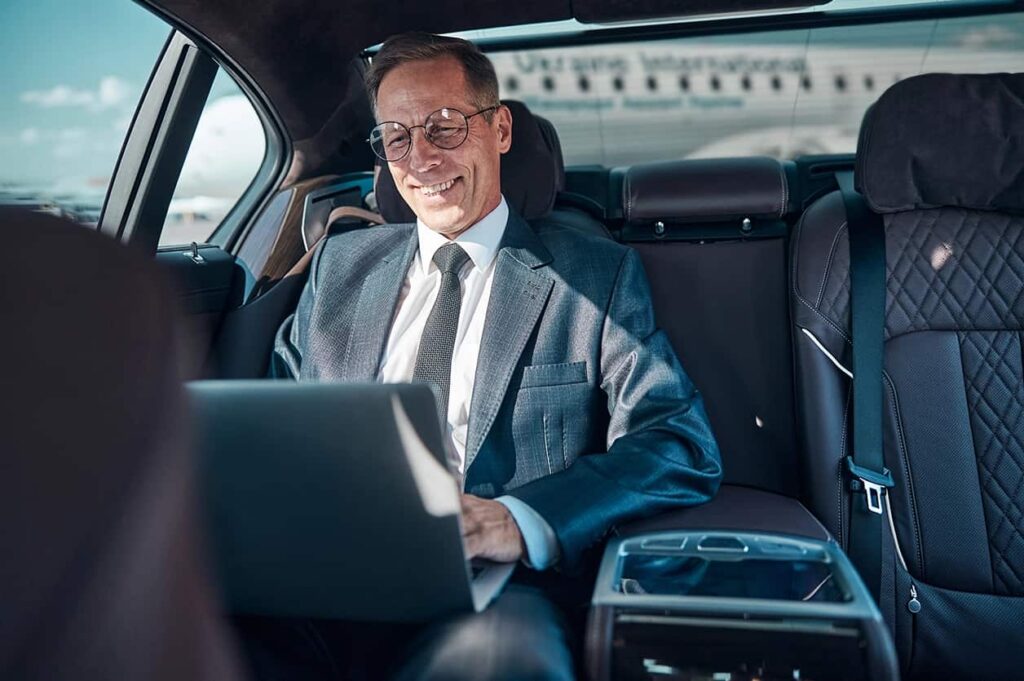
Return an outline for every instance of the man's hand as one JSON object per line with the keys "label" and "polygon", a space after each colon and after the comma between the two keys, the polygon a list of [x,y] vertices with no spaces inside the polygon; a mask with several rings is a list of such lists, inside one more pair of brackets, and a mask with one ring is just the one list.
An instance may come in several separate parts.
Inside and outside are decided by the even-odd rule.
{"label": "man's hand", "polygon": [[467,558],[484,558],[499,562],[515,562],[526,554],[522,535],[516,522],[506,507],[499,502],[485,499],[464,493],[462,500],[463,540]]}

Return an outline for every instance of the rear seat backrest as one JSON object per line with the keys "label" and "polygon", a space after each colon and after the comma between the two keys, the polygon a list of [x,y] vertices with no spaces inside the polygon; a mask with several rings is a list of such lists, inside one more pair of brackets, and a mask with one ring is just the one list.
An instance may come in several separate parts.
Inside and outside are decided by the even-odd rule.
{"label": "rear seat backrest", "polygon": [[[1021,336],[1024,324],[1024,75],[959,76],[934,74],[907,79],[889,89],[866,115],[858,148],[856,182],[871,208],[885,216],[887,292],[885,328],[885,460],[897,484],[889,496],[900,555],[883,570],[883,609],[895,623],[896,645],[910,678],[1019,678],[1024,664],[1024,418],[1024,373]],[[793,302],[801,420],[809,462],[811,507],[844,545],[848,534],[849,497],[839,464],[849,452],[850,288],[846,218],[839,192],[824,197],[807,210],[793,237]],[[908,610],[912,586],[922,609],[915,615]]]}
{"label": "rear seat backrest", "polygon": [[721,449],[726,483],[751,486],[796,497],[801,493],[793,417],[794,412],[786,279],[786,226],[782,221],[789,203],[784,165],[771,158],[741,158],[733,159],[676,161],[638,165],[626,170],[623,182],[624,239],[641,254],[650,283],[658,325],[666,331],[687,372],[704,396],[711,423]]}

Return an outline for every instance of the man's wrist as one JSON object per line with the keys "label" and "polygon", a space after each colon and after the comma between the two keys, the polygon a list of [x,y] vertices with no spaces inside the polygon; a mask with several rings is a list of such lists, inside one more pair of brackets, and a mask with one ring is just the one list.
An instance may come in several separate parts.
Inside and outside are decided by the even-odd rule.
{"label": "man's wrist", "polygon": [[560,556],[560,549],[556,536],[548,523],[534,510],[526,503],[512,496],[507,495],[494,499],[508,509],[519,530],[523,552],[523,562],[528,566],[537,570],[543,570],[555,564]]}

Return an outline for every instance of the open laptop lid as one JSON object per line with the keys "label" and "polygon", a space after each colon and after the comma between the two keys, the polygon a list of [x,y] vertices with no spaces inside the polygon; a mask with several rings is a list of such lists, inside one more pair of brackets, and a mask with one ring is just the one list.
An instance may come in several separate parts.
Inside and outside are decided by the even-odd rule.
{"label": "open laptop lid", "polygon": [[445,467],[441,432],[432,391],[424,385],[298,383],[279,381],[209,381],[188,384],[197,422],[202,488],[216,563],[232,613],[370,620],[424,620],[447,613],[481,609],[481,596],[473,597],[459,529],[459,488]]}

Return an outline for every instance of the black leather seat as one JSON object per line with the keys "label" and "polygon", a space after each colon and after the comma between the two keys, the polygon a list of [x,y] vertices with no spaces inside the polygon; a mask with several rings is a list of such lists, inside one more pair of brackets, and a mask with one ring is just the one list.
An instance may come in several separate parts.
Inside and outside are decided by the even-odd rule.
{"label": "black leather seat", "polygon": [[800,497],[792,386],[791,351],[786,290],[786,226],[782,219],[789,211],[789,191],[784,164],[767,157],[688,160],[638,164],[624,171],[622,240],[640,252],[649,281],[658,325],[665,330],[685,368],[704,397],[711,424],[721,448],[725,483],[752,487],[795,497]]}
{"label": "black leather seat", "polygon": [[[906,678],[1020,679],[1024,663],[1024,368],[1022,364],[1024,304],[1024,75],[960,76],[933,74],[907,79],[888,90],[865,116],[857,153],[856,183],[871,208],[884,216],[887,259],[887,296],[885,322],[885,459],[896,483],[890,494],[894,534],[884,527],[881,607],[893,631]],[[808,495],[813,510],[845,547],[849,533],[850,495],[840,464],[849,452],[850,284],[846,216],[839,192],[821,198],[806,211],[792,238],[792,308],[795,338],[800,421],[808,463]],[[921,608],[915,615],[908,606],[914,595]]]}

